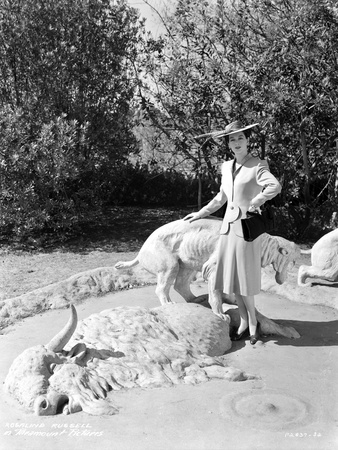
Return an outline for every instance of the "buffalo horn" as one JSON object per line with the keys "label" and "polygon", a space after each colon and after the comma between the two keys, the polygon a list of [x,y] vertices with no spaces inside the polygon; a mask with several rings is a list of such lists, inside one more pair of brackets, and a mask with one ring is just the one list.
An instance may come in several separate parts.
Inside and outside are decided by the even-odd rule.
{"label": "buffalo horn", "polygon": [[71,304],[71,316],[68,321],[64,328],[55,336],[51,340],[46,346],[47,349],[56,352],[61,352],[72,336],[76,328],[77,324],[77,313],[75,307]]}

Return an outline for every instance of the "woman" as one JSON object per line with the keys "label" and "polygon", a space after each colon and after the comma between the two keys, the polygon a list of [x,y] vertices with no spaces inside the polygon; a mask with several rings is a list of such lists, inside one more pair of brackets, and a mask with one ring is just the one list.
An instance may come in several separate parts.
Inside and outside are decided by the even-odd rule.
{"label": "woman", "polygon": [[241,122],[235,121],[227,126],[224,132],[213,133],[216,137],[226,136],[230,148],[234,155],[234,159],[223,163],[222,168],[222,179],[219,193],[201,210],[188,215],[183,219],[191,222],[207,216],[216,211],[227,202],[227,207],[220,232],[220,238],[216,268],[216,279],[214,288],[230,295],[235,294],[240,316],[240,326],[232,336],[232,340],[238,340],[250,335],[250,342],[253,346],[259,338],[259,324],[256,317],[254,296],[260,292],[261,286],[261,236],[250,242],[244,241],[241,220],[245,219],[247,211],[260,213],[260,208],[264,203],[277,195],[281,190],[280,184],[270,171],[266,161],[252,156],[249,152],[248,148],[251,129],[259,124],[243,126]]}

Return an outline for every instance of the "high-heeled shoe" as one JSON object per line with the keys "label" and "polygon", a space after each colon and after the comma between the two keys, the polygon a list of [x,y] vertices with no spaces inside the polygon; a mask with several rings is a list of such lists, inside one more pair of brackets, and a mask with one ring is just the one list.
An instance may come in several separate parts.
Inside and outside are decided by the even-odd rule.
{"label": "high-heeled shoe", "polygon": [[238,334],[238,328],[233,334],[231,337],[232,342],[233,341],[237,341],[245,338],[249,336],[249,327],[247,327],[242,333]]}
{"label": "high-heeled shoe", "polygon": [[257,322],[256,330],[254,335],[250,335],[250,344],[254,346],[259,339],[260,335],[260,324],[261,323]]}

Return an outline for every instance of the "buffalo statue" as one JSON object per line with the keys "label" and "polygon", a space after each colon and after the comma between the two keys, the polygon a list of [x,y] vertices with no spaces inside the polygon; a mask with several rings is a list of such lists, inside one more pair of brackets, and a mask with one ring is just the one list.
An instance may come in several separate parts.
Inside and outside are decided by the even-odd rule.
{"label": "buffalo statue", "polygon": [[96,313],[77,323],[77,312],[71,304],[71,317],[63,329],[46,345],[38,345],[26,350],[14,360],[5,380],[4,388],[6,393],[13,397],[26,409],[38,415],[71,414],[82,410],[92,415],[113,414],[118,411],[113,404],[113,392],[125,389],[170,386],[181,383],[195,384],[215,378],[225,379],[229,381],[242,381],[252,378],[241,371],[227,366],[224,353],[232,347],[229,337],[229,320],[223,320],[206,308],[197,304],[177,303],[149,309],[138,307],[120,307]]}

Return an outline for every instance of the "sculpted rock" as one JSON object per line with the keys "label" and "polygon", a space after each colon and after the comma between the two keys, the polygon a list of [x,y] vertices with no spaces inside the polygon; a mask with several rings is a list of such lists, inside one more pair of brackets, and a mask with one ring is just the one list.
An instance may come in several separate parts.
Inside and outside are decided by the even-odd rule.
{"label": "sculpted rock", "polygon": [[199,305],[182,303],[162,306],[153,309],[120,307],[89,316],[77,325],[77,314],[73,305],[70,319],[65,328],[46,345],[35,346],[26,350],[14,360],[5,381],[4,388],[7,393],[15,398],[23,407],[40,415],[51,415],[61,412],[68,414],[82,410],[91,414],[113,414],[117,411],[113,404],[113,391],[141,387],[171,386],[180,383],[196,384],[214,378],[221,378],[233,381],[241,381],[251,378],[236,369],[227,366],[223,355],[231,346],[228,321],[221,319],[210,310]]}
{"label": "sculpted rock", "polygon": [[316,242],[311,251],[311,266],[302,265],[299,269],[298,274],[298,286],[311,286],[312,281],[306,282],[306,278],[315,278],[333,282],[338,281],[338,228],[325,235]]}
{"label": "sculpted rock", "polygon": [[[146,270],[157,275],[157,282],[156,293],[162,305],[171,302],[169,293],[171,286],[188,302],[194,301],[195,297],[190,288],[190,284],[197,272],[203,271],[204,277],[209,280],[209,302],[215,314],[222,314],[222,299],[217,291],[212,290],[212,279],[216,262],[217,247],[220,229],[222,223],[220,219],[210,217],[189,223],[183,220],[174,221],[159,228],[150,235],[143,245],[138,255],[134,260],[126,262],[120,261],[114,267],[118,269],[126,269],[140,264]],[[272,264],[275,271],[275,281],[281,285],[287,278],[287,270],[290,263],[294,263],[300,255],[300,251],[297,245],[283,238],[271,236],[265,233],[262,240],[262,256],[261,263],[262,267]]]}
{"label": "sculpted rock", "polygon": [[141,270],[136,271],[132,275],[121,272],[112,267],[100,267],[98,268],[89,270],[82,272],[60,281],[26,293],[16,297],[0,302],[0,329],[18,321],[18,319],[38,314],[45,310],[50,309],[64,308],[71,303],[75,304],[90,296],[97,296],[124,289],[130,287],[143,285],[148,283],[149,276],[146,272]]}

